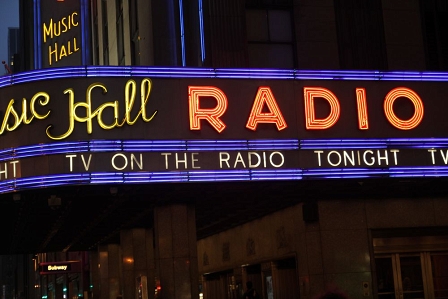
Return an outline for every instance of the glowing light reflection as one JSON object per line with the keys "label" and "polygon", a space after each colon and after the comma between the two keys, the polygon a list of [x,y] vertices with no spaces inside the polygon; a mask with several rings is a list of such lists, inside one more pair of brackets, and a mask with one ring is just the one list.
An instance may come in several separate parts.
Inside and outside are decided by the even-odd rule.
{"label": "glowing light reflection", "polygon": [[0,162],[4,162],[24,158],[68,153],[103,152],[140,152],[205,151],[228,151],[232,150],[237,151],[267,151],[290,150],[322,150],[339,149],[343,150],[358,149],[383,149],[392,148],[396,149],[405,148],[443,148],[448,147],[448,138],[391,138],[387,139],[339,139],[299,140],[295,139],[261,140],[96,140],[73,142],[57,142],[53,143],[22,146],[0,150]]}
{"label": "glowing light reflection", "polygon": [[4,76],[0,81],[0,88],[16,84],[31,82],[41,80],[64,78],[105,77],[141,77],[164,78],[223,78],[246,79],[273,79],[296,80],[360,80],[383,81],[427,81],[448,82],[448,72],[413,72],[405,71],[401,72],[385,71],[360,71],[338,70],[299,70],[277,69],[225,69],[166,67],[136,66],[78,66],[76,67],[65,67],[41,69]]}

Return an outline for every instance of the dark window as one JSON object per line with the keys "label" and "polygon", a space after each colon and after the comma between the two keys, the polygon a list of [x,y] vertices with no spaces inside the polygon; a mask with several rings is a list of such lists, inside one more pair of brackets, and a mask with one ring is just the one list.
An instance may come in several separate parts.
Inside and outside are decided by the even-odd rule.
{"label": "dark window", "polygon": [[294,48],[293,13],[292,1],[286,0],[246,0],[246,22],[247,48],[250,67],[281,68],[286,68],[290,69],[295,67],[296,63]]}
{"label": "dark window", "polygon": [[102,34],[103,44],[103,64],[105,65],[109,65],[109,49],[108,32],[108,28],[107,7],[107,0],[102,0],[101,2],[102,8],[101,6],[102,12],[102,28],[103,36]]}
{"label": "dark window", "polygon": [[247,46],[245,24],[245,2],[240,0],[209,0],[203,2],[203,11],[208,13],[204,13],[204,22],[205,46],[208,50],[205,60],[204,66],[210,66],[218,68],[248,67]]}
{"label": "dark window", "polygon": [[116,0],[116,10],[117,16],[116,14],[117,20],[116,24],[117,36],[117,40],[118,60],[118,64],[120,65],[124,65],[125,61],[124,56],[124,32],[123,25],[124,27],[123,20],[123,0]]}
{"label": "dark window", "polygon": [[446,33],[448,29],[448,4],[446,1],[438,0],[420,0],[421,13],[424,43],[425,47],[426,64],[427,70],[448,70],[448,37]]}
{"label": "dark window", "polygon": [[94,66],[99,64],[99,45],[98,28],[99,24],[98,23],[98,12],[97,1],[93,1],[91,2],[92,8],[91,6],[92,11],[93,25],[93,38],[92,36],[93,42],[93,47],[94,53],[93,62]]}
{"label": "dark window", "polygon": [[129,6],[130,4],[129,13],[130,17],[131,45],[131,64],[134,65],[140,65],[140,53],[139,44],[140,36],[139,38],[138,16],[138,7],[137,0],[130,0]]}
{"label": "dark window", "polygon": [[367,1],[351,0],[334,0],[339,51],[340,68],[345,69],[376,69],[383,70],[387,69],[387,57],[384,32],[381,0],[371,0]]}

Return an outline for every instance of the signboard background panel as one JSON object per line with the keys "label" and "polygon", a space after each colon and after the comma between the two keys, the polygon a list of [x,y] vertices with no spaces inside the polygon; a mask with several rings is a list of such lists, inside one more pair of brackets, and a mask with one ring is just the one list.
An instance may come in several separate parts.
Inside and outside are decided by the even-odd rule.
{"label": "signboard background panel", "polygon": [[[353,138],[377,138],[448,137],[448,124],[446,117],[448,102],[445,98],[448,93],[447,83],[419,82],[405,82],[338,81],[237,80],[231,79],[166,79],[154,78],[152,82],[151,93],[146,107],[147,115],[157,112],[153,120],[147,123],[140,119],[133,125],[127,125],[109,130],[102,129],[98,124],[97,117],[92,119],[92,133],[87,135],[86,122],[76,122],[74,130],[64,141],[98,139],[255,139],[277,139],[296,138],[300,139]],[[69,114],[68,95],[63,92],[71,88],[75,95],[75,103],[86,102],[86,90],[91,83],[102,83],[108,90],[104,95],[99,87],[92,90],[92,112],[104,103],[118,101],[119,105],[119,120],[124,118],[125,87],[127,80],[135,80],[137,84],[137,94],[132,115],[137,115],[140,104],[140,85],[142,78],[83,78],[81,79],[58,79],[14,85],[0,90],[1,108],[4,112],[11,98],[15,100],[14,108],[21,114],[21,101],[24,97],[29,102],[33,95],[39,92],[47,92],[50,97],[50,103],[43,108],[36,104],[36,109],[41,115],[51,110],[49,117],[44,120],[35,119],[28,125],[21,124],[14,132],[4,132],[0,137],[4,147],[32,144],[53,141],[45,135],[45,130],[48,125],[53,125],[52,134],[56,136],[65,133],[69,126]],[[228,99],[228,109],[220,119],[227,125],[223,132],[219,133],[206,121],[201,120],[201,131],[192,131],[189,126],[188,85],[195,86],[213,86],[222,90]],[[424,105],[424,118],[418,126],[411,130],[401,130],[394,127],[387,121],[383,108],[384,98],[391,89],[404,86],[411,89],[421,97]],[[333,92],[340,102],[341,110],[340,118],[334,126],[324,130],[306,130],[305,123],[303,89],[306,85],[325,88]],[[247,129],[246,124],[259,86],[269,86],[288,125],[286,129],[278,131],[275,124],[258,124],[256,131]],[[355,90],[358,86],[366,89],[369,124],[369,130],[359,130],[358,125]],[[402,114],[402,110],[408,113],[413,108],[409,100],[396,100],[394,107],[397,115]],[[316,99],[316,116],[323,117],[328,111],[328,105],[325,100]],[[103,118],[105,123],[112,123],[112,108],[105,108]],[[85,108],[79,106],[75,113],[80,117],[85,116]],[[204,104],[211,100],[203,99]]]}

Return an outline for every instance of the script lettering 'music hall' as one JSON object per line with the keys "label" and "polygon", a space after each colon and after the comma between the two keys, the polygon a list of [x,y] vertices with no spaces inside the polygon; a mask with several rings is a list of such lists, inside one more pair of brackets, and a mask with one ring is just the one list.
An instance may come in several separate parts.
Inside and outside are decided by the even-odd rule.
{"label": "script lettering 'music hall'", "polygon": [[[86,129],[88,134],[92,134],[92,123],[95,118],[100,127],[106,130],[121,127],[126,124],[131,126],[140,118],[145,122],[150,122],[158,112],[154,111],[151,115],[147,116],[146,108],[151,90],[151,81],[145,78],[141,83],[141,90],[142,94],[139,111],[133,116],[132,113],[136,99],[136,82],[130,79],[126,84],[124,102],[125,106],[121,122],[119,119],[119,101],[105,102],[95,109],[92,103],[92,90],[98,88],[102,90],[104,94],[108,91],[105,85],[100,83],[93,83],[87,88],[85,102],[75,102],[75,94],[74,90],[70,88],[65,90],[64,94],[68,96],[69,109],[68,113],[69,125],[65,133],[55,137],[51,132],[53,125],[49,124],[46,130],[47,136],[53,140],[61,140],[66,138],[73,133],[75,122],[86,123]],[[36,104],[45,107],[50,103],[50,97],[48,93],[44,92],[38,92],[33,96],[29,102],[25,97],[22,100],[21,110],[14,107],[15,100],[11,99],[5,111],[0,129],[0,136],[7,131],[13,131],[23,124],[30,125],[34,119],[44,120],[49,117],[52,112],[49,108],[45,114],[39,114],[36,110]],[[103,120],[102,116],[106,109],[112,109],[115,121],[107,123]],[[77,111],[83,108],[85,116],[79,116]]]}

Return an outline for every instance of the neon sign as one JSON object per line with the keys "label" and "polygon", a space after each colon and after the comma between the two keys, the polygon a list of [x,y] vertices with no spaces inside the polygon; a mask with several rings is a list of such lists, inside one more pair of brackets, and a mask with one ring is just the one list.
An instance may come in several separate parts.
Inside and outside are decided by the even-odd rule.
{"label": "neon sign", "polygon": [[[270,87],[259,87],[258,91],[255,97],[254,103],[247,122],[246,127],[247,128],[255,131],[257,127],[258,123],[274,123],[276,126],[278,131],[285,129],[287,125],[275,99]],[[264,105],[268,110],[268,112],[263,112]]]}
{"label": "neon sign", "polygon": [[[55,20],[51,19],[48,24],[44,23],[42,28],[43,32],[43,39],[44,45],[47,41],[48,37],[50,41],[55,37],[59,37],[60,35],[65,33],[74,28],[79,26],[78,12],[73,12],[67,16],[66,16],[59,20]],[[72,55],[80,50],[79,45],[79,41],[75,36],[73,38],[67,41],[63,44],[58,44],[58,42],[48,45],[48,62],[50,66],[68,56]]]}
{"label": "neon sign", "polygon": [[[140,90],[140,108],[135,116],[130,115],[136,101],[136,81],[128,80],[125,86],[124,99],[125,106],[123,119],[119,121],[119,101],[105,102],[94,109],[92,101],[92,91],[99,88],[105,95],[108,91],[105,84],[97,82],[89,85],[85,93],[85,102],[75,102],[75,93],[72,87],[67,89],[62,92],[68,96],[68,111],[69,127],[64,134],[56,136],[51,133],[54,125],[47,125],[46,134],[51,140],[63,140],[72,134],[75,126],[75,122],[85,122],[87,134],[91,134],[93,130],[92,122],[95,118],[102,129],[109,130],[121,127],[125,124],[134,125],[140,116],[144,122],[151,122],[157,113],[157,109],[149,116],[147,116],[146,108],[151,91],[152,84],[150,79],[145,78],[141,81]],[[229,105],[226,94],[215,86],[188,86],[188,95],[190,130],[201,130],[201,121],[206,121],[220,134],[227,126],[221,118],[225,113]],[[327,130],[336,124],[341,114],[340,100],[329,90],[321,87],[308,87],[303,87],[304,101],[305,126],[307,130]],[[393,126],[401,130],[410,130],[415,128],[422,122],[424,115],[423,102],[417,93],[408,88],[396,88],[388,92],[384,100],[384,112],[387,119]],[[258,123],[274,124],[279,132],[288,127],[285,119],[270,87],[264,86],[258,88],[252,107],[247,120],[246,128],[256,132]],[[39,114],[36,110],[36,103],[43,107],[49,105],[50,97],[47,92],[40,91],[35,94],[29,102],[23,97],[21,110],[14,108],[15,100],[11,99],[7,106],[0,129],[0,135],[7,131],[14,131],[22,124],[29,124],[35,119],[43,120],[49,116],[51,111],[47,110],[45,114]],[[368,130],[368,116],[366,106],[366,90],[362,88],[355,88],[360,130]],[[393,105],[395,100],[400,97],[408,99],[414,106],[414,115],[408,120],[400,119],[394,111]],[[330,104],[330,112],[326,118],[316,118],[315,98],[322,98]],[[212,108],[200,108],[200,104],[203,97],[211,97],[216,100],[216,106]],[[103,114],[107,108],[113,110],[114,120],[110,123],[106,123],[103,119]],[[86,116],[81,116],[76,112],[80,109],[84,110]]]}
{"label": "neon sign", "polygon": [[40,1],[40,11],[37,15],[38,23],[36,23],[36,30],[37,45],[41,48],[37,51],[42,53],[42,63],[44,67],[50,67],[68,65],[79,65],[83,62],[81,58],[83,50],[82,48],[84,39],[82,35],[84,28],[83,19],[84,21],[83,9],[80,4],[80,0],[66,2],[58,0],[56,5],[51,1]]}
{"label": "neon sign", "polygon": [[[419,80],[442,80],[427,87],[425,82],[414,82],[417,74],[360,72],[319,72],[315,71],[174,69],[138,67],[91,67],[81,67],[39,70],[0,78],[0,139],[4,148],[0,151],[0,193],[43,187],[82,184],[230,181],[323,179],[327,178],[448,176],[448,125],[445,121],[447,104],[441,95],[448,94],[448,74],[419,74]],[[328,81],[327,76],[373,79],[360,81],[348,80]],[[379,82],[383,78],[395,78],[385,82]]]}
{"label": "neon sign", "polygon": [[[141,103],[140,108],[136,116],[132,120],[131,111],[135,103],[136,93],[136,81],[130,80],[126,83],[124,100],[125,104],[125,116],[120,124],[118,119],[119,113],[118,101],[102,103],[99,107],[92,111],[92,90],[96,88],[100,88],[104,94],[108,92],[106,86],[100,83],[93,83],[87,88],[86,95],[86,102],[79,102],[75,103],[75,95],[73,89],[68,89],[63,92],[69,95],[69,127],[66,132],[59,136],[54,136],[50,133],[53,126],[49,125],[46,130],[46,133],[48,137],[54,140],[61,140],[71,135],[74,129],[75,122],[86,122],[87,131],[88,135],[92,133],[92,123],[94,118],[96,118],[99,125],[102,129],[109,130],[118,127],[122,127],[125,123],[131,125],[135,123],[140,116],[144,122],[150,122],[158,112],[156,111],[148,118],[146,114],[146,104],[147,104],[151,88],[151,81],[145,78],[141,83]],[[106,108],[113,109],[114,121],[107,125],[102,118],[103,113]],[[86,116],[80,116],[75,112],[79,106],[85,109]]]}
{"label": "neon sign", "polygon": [[[226,111],[228,105],[226,96],[224,92],[213,86],[189,86],[190,130],[201,130],[200,120],[208,121],[217,132],[221,132],[225,129],[226,125],[220,118]],[[304,98],[306,126],[306,130],[325,130],[335,125],[339,118],[341,113],[340,103],[336,96],[328,89],[321,87],[303,87]],[[395,88],[388,93],[384,100],[384,112],[387,119],[394,127],[403,130],[409,130],[415,128],[422,121],[424,114],[423,103],[417,93],[408,88]],[[259,87],[245,128],[247,128],[255,131],[258,123],[272,123],[276,125],[278,131],[285,129],[287,125],[270,87]],[[357,104],[360,131],[369,129],[368,122],[366,92],[365,88],[355,88]],[[400,119],[394,112],[393,103],[399,97],[405,98],[410,100],[414,106],[415,112],[413,116],[407,120]],[[316,115],[314,101],[318,98],[326,100],[330,106],[330,112],[326,118],[317,118]],[[217,100],[217,104],[214,108],[204,109],[199,108],[201,96],[211,96]],[[262,112],[264,105],[268,110],[268,112]]]}
{"label": "neon sign", "polygon": [[[423,103],[418,94],[408,88],[395,88],[388,93],[385,98],[384,103],[384,110],[387,118],[391,124],[397,128],[404,130],[409,130],[414,128],[418,126],[423,119],[424,113]],[[393,104],[395,100],[400,97],[404,97],[410,100],[414,106],[415,111],[413,116],[407,120],[403,120],[397,117],[393,110]]]}
{"label": "neon sign", "polygon": [[43,275],[58,273],[63,273],[80,272],[81,270],[81,266],[79,261],[67,261],[65,262],[47,262],[41,263],[39,264],[40,268],[40,274]]}
{"label": "neon sign", "polygon": [[[218,118],[223,115],[227,108],[227,99],[224,93],[219,89],[215,87],[207,86],[196,87],[196,86],[188,86],[189,102],[190,130],[201,130],[201,125],[200,120],[202,119],[206,120],[214,127],[216,131],[220,132],[224,130],[226,125]],[[215,107],[211,109],[203,109],[199,108],[200,97],[211,97],[215,99],[217,103]]]}
{"label": "neon sign", "polygon": [[[136,81],[130,80],[126,83],[124,100],[125,104],[124,116],[121,122],[118,121],[119,113],[118,101],[108,102],[102,104],[94,110],[92,110],[92,90],[96,88],[101,89],[104,94],[108,92],[105,85],[100,83],[93,83],[87,89],[85,97],[85,102],[75,102],[75,94],[74,90],[70,88],[65,90],[64,94],[68,95],[69,101],[68,113],[69,127],[66,132],[58,136],[54,136],[50,133],[54,125],[48,125],[46,132],[47,136],[53,140],[60,140],[64,139],[72,134],[76,122],[85,122],[87,134],[92,134],[92,121],[96,118],[99,125],[102,129],[109,130],[118,127],[122,127],[124,124],[133,125],[139,117],[145,122],[150,122],[158,112],[154,111],[148,118],[146,111],[146,106],[149,98],[151,87],[151,82],[148,78],[141,81],[141,89],[140,87],[141,97],[140,108],[135,116],[131,115],[136,99]],[[14,107],[15,100],[11,99],[6,109],[0,129],[0,136],[6,131],[14,131],[22,124],[29,125],[35,118],[40,120],[47,119],[51,112],[49,109],[42,115],[36,111],[36,102],[43,107],[49,104],[50,100],[49,94],[45,92],[38,92],[30,99],[29,106],[26,98],[22,98],[22,107],[19,113]],[[105,109],[113,109],[114,119],[112,123],[106,124],[102,117]],[[84,108],[85,116],[79,116],[76,111],[80,108]]]}

